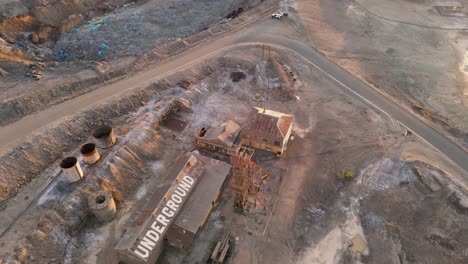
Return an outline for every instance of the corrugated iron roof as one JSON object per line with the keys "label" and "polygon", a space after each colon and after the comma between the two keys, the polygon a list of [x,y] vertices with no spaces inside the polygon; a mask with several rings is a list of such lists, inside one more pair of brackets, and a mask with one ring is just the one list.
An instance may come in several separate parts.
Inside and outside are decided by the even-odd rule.
{"label": "corrugated iron roof", "polygon": [[226,124],[223,130],[223,131],[217,138],[221,141],[227,146],[231,146],[234,142],[238,135],[240,131],[240,126],[234,122],[230,120],[226,123]]}
{"label": "corrugated iron roof", "polygon": [[273,111],[269,110],[262,111],[264,110],[256,108],[253,112],[250,122],[247,126],[247,130],[258,133],[263,134],[269,135],[273,137],[280,138],[285,138],[288,131],[293,122],[293,116],[277,112],[273,115],[268,113]]}
{"label": "corrugated iron roof", "polygon": [[277,124],[280,131],[282,135],[282,138],[286,137],[287,133],[289,129],[292,125],[294,119],[293,116],[287,115],[283,115],[285,116],[280,117]]}
{"label": "corrugated iron roof", "polygon": [[203,139],[207,141],[211,141],[211,142],[226,146],[227,147],[231,147],[238,136],[240,132],[240,126],[234,122],[229,119],[226,123],[218,127],[206,127],[206,134],[202,137],[197,136],[197,138]]}
{"label": "corrugated iron roof", "polygon": [[225,180],[229,174],[232,166],[227,163],[197,154],[192,154],[197,157],[200,162],[206,164],[206,169],[203,174],[196,187],[175,219],[174,224],[195,234],[201,226],[203,220],[208,211],[209,211],[216,196],[219,192]]}

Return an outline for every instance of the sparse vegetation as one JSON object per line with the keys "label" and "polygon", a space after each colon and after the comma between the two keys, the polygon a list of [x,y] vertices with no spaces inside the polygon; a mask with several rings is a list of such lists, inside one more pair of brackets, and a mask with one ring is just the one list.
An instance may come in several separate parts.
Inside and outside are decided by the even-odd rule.
{"label": "sparse vegetation", "polygon": [[343,169],[339,171],[338,175],[338,179],[341,180],[346,180],[350,181],[354,179],[355,177],[355,172],[352,170],[347,170]]}

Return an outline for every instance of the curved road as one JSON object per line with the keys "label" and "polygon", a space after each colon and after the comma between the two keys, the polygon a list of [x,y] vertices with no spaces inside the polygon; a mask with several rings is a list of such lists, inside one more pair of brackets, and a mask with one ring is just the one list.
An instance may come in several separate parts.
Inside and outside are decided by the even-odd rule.
{"label": "curved road", "polygon": [[235,46],[250,43],[260,43],[287,49],[300,55],[347,91],[358,96],[377,110],[389,115],[394,120],[398,121],[443,153],[462,168],[468,172],[468,153],[415,116],[380,94],[372,88],[326,58],[312,48],[308,46],[298,39],[294,39],[294,34],[284,21],[268,19],[259,22],[225,37],[219,38],[184,52],[155,65],[148,69],[123,80],[104,86],[98,89],[55,106],[33,115],[28,116],[17,122],[0,129],[0,149],[3,150],[16,144],[22,139],[66,117],[86,109],[97,103],[112,99],[117,96],[121,96],[141,86],[163,78],[177,71],[182,70],[207,58]]}

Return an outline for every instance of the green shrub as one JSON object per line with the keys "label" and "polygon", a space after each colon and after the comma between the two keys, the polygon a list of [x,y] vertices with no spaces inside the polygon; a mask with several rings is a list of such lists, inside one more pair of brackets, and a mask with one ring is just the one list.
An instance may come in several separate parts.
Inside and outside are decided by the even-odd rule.
{"label": "green shrub", "polygon": [[352,170],[345,170],[343,169],[339,171],[338,175],[338,179],[341,180],[348,180],[350,181],[354,179],[355,177],[355,172]]}

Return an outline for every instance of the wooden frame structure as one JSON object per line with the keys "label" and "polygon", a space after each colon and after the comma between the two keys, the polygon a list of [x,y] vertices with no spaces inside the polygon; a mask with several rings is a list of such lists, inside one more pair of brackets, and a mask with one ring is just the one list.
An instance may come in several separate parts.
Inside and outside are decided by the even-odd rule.
{"label": "wooden frame structure", "polygon": [[229,188],[236,192],[238,195],[238,199],[236,202],[236,206],[245,210],[246,211],[251,211],[259,203],[263,205],[258,196],[258,194],[260,191],[263,180],[271,174],[266,170],[248,158],[244,157],[234,156],[230,156],[233,174],[232,178],[229,184]]}

